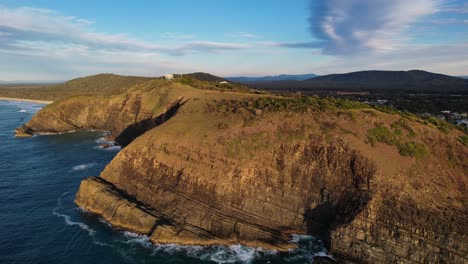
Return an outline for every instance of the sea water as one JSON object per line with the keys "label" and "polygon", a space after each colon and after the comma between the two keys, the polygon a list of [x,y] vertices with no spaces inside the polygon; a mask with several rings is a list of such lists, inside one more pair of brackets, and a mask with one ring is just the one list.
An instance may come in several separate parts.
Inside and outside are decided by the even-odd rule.
{"label": "sea water", "polygon": [[228,247],[220,246],[205,247],[172,245],[152,245],[147,237],[115,229],[101,218],[81,210],[73,203],[80,181],[90,176],[97,176],[119,151],[118,147],[102,149],[98,145],[103,142],[102,132],[79,132],[56,135],[35,136],[30,138],[14,138],[14,129],[27,122],[43,105],[31,103],[0,100],[0,263],[168,263],[310,263],[314,256],[326,254],[320,241],[308,236],[294,236],[293,241],[299,244],[299,248],[286,253],[281,253],[236,245]]}

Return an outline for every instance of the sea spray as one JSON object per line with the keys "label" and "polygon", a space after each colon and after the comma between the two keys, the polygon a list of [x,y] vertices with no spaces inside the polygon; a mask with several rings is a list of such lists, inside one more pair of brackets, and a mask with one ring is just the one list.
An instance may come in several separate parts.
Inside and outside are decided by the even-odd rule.
{"label": "sea spray", "polygon": [[88,169],[97,165],[96,163],[88,163],[86,164],[82,164],[74,166],[72,168],[73,171],[79,171]]}

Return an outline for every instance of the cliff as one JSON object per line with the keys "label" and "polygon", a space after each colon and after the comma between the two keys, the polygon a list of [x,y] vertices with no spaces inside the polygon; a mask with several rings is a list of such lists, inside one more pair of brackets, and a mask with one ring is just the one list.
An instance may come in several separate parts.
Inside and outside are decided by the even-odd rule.
{"label": "cliff", "polygon": [[291,234],[312,234],[320,237],[328,244],[331,253],[340,258],[362,263],[437,263],[441,262],[460,263],[468,261],[466,194],[468,148],[457,139],[463,134],[455,129],[445,130],[409,115],[383,113],[349,101],[309,97],[287,98],[256,94],[193,88],[188,84],[175,81],[154,80],[134,87],[121,95],[72,97],[47,106],[18,130],[18,134],[60,133],[83,129],[110,130],[111,137],[125,146],[98,177],[90,177],[82,182],[76,197],[77,205],[104,218],[116,227],[147,235],[156,243],[174,243],[203,245],[240,243],[245,245],[284,250],[294,246],[289,243]]}

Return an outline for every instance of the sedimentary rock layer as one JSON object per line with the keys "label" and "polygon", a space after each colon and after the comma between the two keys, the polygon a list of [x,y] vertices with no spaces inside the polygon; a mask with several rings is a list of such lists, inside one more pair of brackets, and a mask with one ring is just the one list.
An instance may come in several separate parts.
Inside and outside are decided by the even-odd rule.
{"label": "sedimentary rock layer", "polygon": [[[265,95],[241,94],[197,89],[182,85],[154,83],[131,90],[125,95],[103,98],[68,99],[42,111],[18,131],[25,133],[62,132],[78,129],[95,129],[110,130],[114,138],[125,135],[125,147],[97,178],[93,177],[83,181],[77,194],[76,203],[84,209],[100,215],[116,227],[148,235],[153,242],[206,245],[240,243],[246,245],[282,250],[292,247],[288,242],[292,233],[319,235],[328,245],[332,254],[355,262],[366,263],[462,263],[467,261],[467,225],[466,196],[468,148],[456,140],[462,133],[455,130],[444,133],[414,117],[404,117],[368,109],[345,109],[323,105],[327,102],[318,100],[316,108],[290,107],[278,97],[264,102]],[[370,143],[372,132],[378,133],[383,126],[396,133],[386,142],[377,134],[379,141]],[[419,156],[405,156],[400,148],[405,145],[396,142],[413,142],[409,146],[420,146]]]}

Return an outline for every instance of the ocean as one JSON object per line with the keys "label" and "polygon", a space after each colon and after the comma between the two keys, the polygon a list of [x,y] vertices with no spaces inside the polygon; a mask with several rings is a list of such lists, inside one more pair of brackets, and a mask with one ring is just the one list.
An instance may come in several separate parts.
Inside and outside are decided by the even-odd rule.
{"label": "ocean", "polygon": [[90,176],[97,176],[119,151],[118,147],[105,149],[99,148],[99,143],[103,142],[103,132],[79,132],[56,135],[35,136],[30,138],[14,138],[14,129],[28,121],[43,105],[31,103],[0,100],[0,263],[121,263],[310,263],[314,256],[327,254],[320,241],[308,236],[295,236],[292,240],[300,245],[298,249],[285,253],[280,253],[236,245],[229,247],[218,246],[208,247],[169,245],[152,245],[147,237],[120,230],[114,229],[101,218],[81,210],[74,203],[75,194],[81,181]]}

